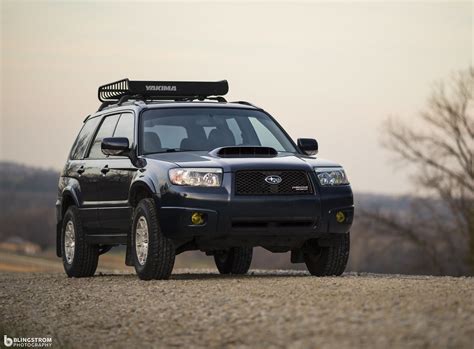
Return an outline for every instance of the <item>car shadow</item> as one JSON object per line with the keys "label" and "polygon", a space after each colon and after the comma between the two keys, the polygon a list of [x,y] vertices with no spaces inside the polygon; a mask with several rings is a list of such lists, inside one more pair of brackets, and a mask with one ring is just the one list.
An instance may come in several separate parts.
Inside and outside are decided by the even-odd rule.
{"label": "car shadow", "polygon": [[[243,275],[223,275],[216,272],[210,271],[209,272],[196,270],[197,271],[184,271],[175,273],[171,275],[170,280],[213,280],[211,279],[220,280],[231,280],[254,279],[283,278],[313,278],[307,271],[292,270],[288,271],[282,270],[265,270],[251,271],[247,274]],[[129,279],[139,279],[135,273],[125,273],[101,272],[95,275],[98,277],[113,277]],[[343,275],[340,277],[348,276],[350,275]]]}
{"label": "car shadow", "polygon": [[295,273],[291,272],[287,273],[283,272],[271,272],[266,273],[250,273],[243,275],[225,275],[214,273],[185,273],[175,274],[170,277],[170,279],[175,280],[198,280],[221,279],[251,279],[270,278],[274,278],[303,277],[307,277],[311,275],[307,273]]}

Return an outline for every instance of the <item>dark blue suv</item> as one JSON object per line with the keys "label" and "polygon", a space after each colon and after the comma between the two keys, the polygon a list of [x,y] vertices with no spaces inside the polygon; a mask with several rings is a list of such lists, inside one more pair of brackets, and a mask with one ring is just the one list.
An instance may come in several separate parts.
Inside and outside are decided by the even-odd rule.
{"label": "dark blue suv", "polygon": [[126,245],[126,264],[135,267],[138,276],[144,280],[170,278],[176,254],[191,250],[199,250],[213,256],[221,274],[245,274],[250,267],[253,247],[260,246],[272,252],[291,252],[291,261],[295,263],[305,262],[312,276],[342,275],[348,259],[350,240],[349,232],[354,212],[352,191],[344,171],[338,164],[315,157],[319,146],[314,139],[299,139],[296,145],[278,123],[264,110],[247,102],[227,102],[222,96],[228,92],[228,81],[210,82],[133,81],[126,79],[99,87],[99,98],[103,103],[97,112],[87,117],[71,151],[60,177],[57,204],[57,256],[62,257],[66,274],[71,277],[86,277],[95,274],[99,256],[117,245]]}

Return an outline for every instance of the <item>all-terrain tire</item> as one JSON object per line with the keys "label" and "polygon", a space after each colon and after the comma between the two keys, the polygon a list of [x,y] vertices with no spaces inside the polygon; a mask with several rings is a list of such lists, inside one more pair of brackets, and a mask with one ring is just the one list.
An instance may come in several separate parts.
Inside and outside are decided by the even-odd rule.
{"label": "all-terrain tire", "polygon": [[[88,244],[86,241],[86,237],[82,225],[78,210],[76,206],[70,206],[65,213],[63,220],[61,234],[61,251],[64,269],[68,277],[89,277],[93,276],[97,268],[99,256],[99,249],[97,245]],[[72,246],[73,253],[71,259],[71,253],[67,254],[65,243],[71,246],[71,239],[66,239],[65,235],[67,227],[69,236],[71,236],[71,225],[72,223],[73,248]]]}
{"label": "all-terrain tire", "polygon": [[[175,249],[172,241],[164,236],[161,231],[157,214],[157,209],[153,199],[147,198],[140,201],[134,211],[131,238],[131,250],[133,261],[137,275],[141,280],[162,279],[169,279],[174,266],[175,256]],[[145,225],[142,220],[145,220],[148,233],[147,244],[147,252],[145,258],[137,252],[137,226],[141,225],[138,235],[143,234],[143,228]],[[139,246],[143,246],[143,240],[139,240]]]}
{"label": "all-terrain tire", "polygon": [[246,274],[250,267],[252,259],[253,249],[252,247],[236,247],[217,253],[214,257],[215,262],[220,274]]}
{"label": "all-terrain tire", "polygon": [[305,253],[304,257],[305,263],[311,275],[318,276],[340,276],[345,270],[348,260],[350,248],[350,233],[343,234],[338,241],[338,243],[331,246],[319,247],[312,253]]}

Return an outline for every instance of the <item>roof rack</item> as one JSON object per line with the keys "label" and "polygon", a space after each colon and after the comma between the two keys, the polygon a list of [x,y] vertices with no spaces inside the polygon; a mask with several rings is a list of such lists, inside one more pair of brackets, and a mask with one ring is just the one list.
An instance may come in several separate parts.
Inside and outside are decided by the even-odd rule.
{"label": "roof rack", "polygon": [[177,81],[132,81],[127,78],[98,87],[98,98],[102,103],[100,110],[111,104],[117,103],[119,105],[131,99],[140,100],[169,100],[182,101],[213,99],[222,102],[226,102],[222,96],[228,92],[228,82],[225,80],[215,82]]}

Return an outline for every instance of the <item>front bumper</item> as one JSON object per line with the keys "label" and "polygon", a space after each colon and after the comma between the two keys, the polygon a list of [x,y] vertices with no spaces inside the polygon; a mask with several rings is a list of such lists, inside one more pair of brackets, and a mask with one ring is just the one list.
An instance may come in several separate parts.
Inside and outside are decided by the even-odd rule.
{"label": "front bumper", "polygon": [[[159,202],[159,214],[161,227],[164,234],[170,238],[186,240],[196,239],[201,241],[225,239],[246,240],[263,240],[277,244],[284,245],[292,241],[303,241],[332,233],[345,233],[349,231],[352,223],[354,211],[352,192],[349,186],[333,188],[326,188],[309,195],[242,196],[231,195],[225,187],[219,188],[205,188],[173,187],[156,200]],[[192,213],[201,213],[204,218],[204,224],[192,224]]]}

